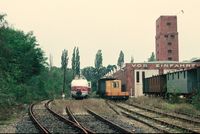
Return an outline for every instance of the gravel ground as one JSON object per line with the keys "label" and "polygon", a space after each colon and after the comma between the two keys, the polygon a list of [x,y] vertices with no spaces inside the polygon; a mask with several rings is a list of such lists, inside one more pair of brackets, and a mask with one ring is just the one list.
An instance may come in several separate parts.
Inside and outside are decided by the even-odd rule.
{"label": "gravel ground", "polygon": [[5,125],[0,125],[0,133],[15,133],[16,129],[17,122],[21,120],[20,119],[16,119],[16,120],[12,122]]}
{"label": "gravel ground", "polygon": [[29,117],[28,115],[28,111],[26,108],[26,111],[21,111],[23,112],[16,114],[18,115],[13,115],[15,116],[16,116],[16,117],[6,123],[6,125],[0,125],[0,133],[37,133],[39,132],[32,123],[32,122]]}
{"label": "gravel ground", "polygon": [[39,133],[38,129],[36,128],[35,127],[28,114],[24,116],[21,121],[17,123],[16,127],[16,131],[14,132],[19,133]]}
{"label": "gravel ground", "polygon": [[109,133],[117,133],[115,130],[108,125],[107,125],[103,122],[90,115],[77,115],[76,118],[84,127],[86,127],[96,133],[106,133],[104,132]]}
{"label": "gravel ground", "polygon": [[[158,131],[148,126],[143,124],[143,123],[140,122],[126,117],[121,115],[121,113],[120,116],[117,117],[121,119],[121,120],[131,124],[136,127],[136,133],[160,133]],[[119,114],[120,112],[121,111],[123,111],[121,109],[114,105],[110,104]]]}
{"label": "gravel ground", "polygon": [[[72,99],[68,100],[54,100],[51,105],[52,109],[56,110],[60,113],[62,114],[65,107],[68,106],[72,112],[76,117],[77,118],[86,118],[88,114],[85,109],[85,107],[86,107],[98,113],[98,114],[103,116],[109,120],[113,121],[114,123],[118,124],[123,127],[130,131],[138,133],[140,133],[145,132],[137,126],[139,123],[137,124],[133,121],[131,121],[123,116],[121,115],[117,115],[115,111],[114,111],[107,105],[105,100],[103,99],[99,99],[89,98],[91,99],[75,100]],[[90,124],[88,126],[94,122],[92,121],[86,121],[82,123],[87,127],[86,123]],[[96,124],[92,125],[97,127],[100,125],[94,125]],[[67,118],[68,118],[68,116],[64,116]],[[104,131],[102,132],[106,132],[108,131]],[[141,123],[140,126],[142,126]],[[151,132],[153,131],[148,131]],[[58,110],[59,109],[61,110]]]}
{"label": "gravel ground", "polygon": [[43,104],[39,104],[34,107],[34,113],[39,122],[43,125],[52,133],[80,133],[80,130],[77,129],[68,125],[61,121],[56,117],[51,114],[44,106],[44,102]]}

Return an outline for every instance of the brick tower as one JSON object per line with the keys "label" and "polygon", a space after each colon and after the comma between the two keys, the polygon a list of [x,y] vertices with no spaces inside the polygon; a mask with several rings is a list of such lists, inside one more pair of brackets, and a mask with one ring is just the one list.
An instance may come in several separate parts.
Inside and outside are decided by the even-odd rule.
{"label": "brick tower", "polygon": [[175,16],[160,16],[156,21],[156,57],[157,61],[179,61],[179,57],[178,42],[177,22],[177,17]]}

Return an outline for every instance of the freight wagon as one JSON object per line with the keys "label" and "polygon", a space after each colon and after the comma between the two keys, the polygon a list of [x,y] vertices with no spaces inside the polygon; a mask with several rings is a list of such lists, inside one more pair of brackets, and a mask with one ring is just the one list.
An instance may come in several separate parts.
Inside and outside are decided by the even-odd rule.
{"label": "freight wagon", "polygon": [[127,99],[129,98],[129,94],[126,90],[124,86],[122,86],[121,81],[122,80],[118,80],[114,78],[103,78],[99,80],[98,81],[98,87],[97,94],[102,97],[106,98],[117,99]]}
{"label": "freight wagon", "polygon": [[167,93],[174,93],[186,96],[196,93],[199,89],[200,91],[199,82],[199,76],[200,78],[199,72],[200,68],[194,68],[192,69],[179,71],[177,72],[166,74],[167,78]]}
{"label": "freight wagon", "polygon": [[146,95],[150,95],[152,94],[157,95],[174,94],[174,93],[177,94],[186,96],[190,96],[194,94],[199,91],[200,91],[200,67],[196,68],[194,68],[192,69],[179,71],[165,74],[156,76],[148,77],[150,78],[145,78],[143,84],[143,93]]}
{"label": "freight wagon", "polygon": [[143,84],[143,93],[146,94],[153,94],[159,96],[163,96],[166,92],[167,88],[166,79],[166,75],[157,75],[159,76],[155,76],[148,78],[144,79]]}

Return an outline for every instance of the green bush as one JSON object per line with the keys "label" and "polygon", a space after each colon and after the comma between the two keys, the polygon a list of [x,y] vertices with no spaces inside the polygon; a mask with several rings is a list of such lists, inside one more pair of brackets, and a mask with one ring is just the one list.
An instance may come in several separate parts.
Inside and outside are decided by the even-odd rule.
{"label": "green bush", "polygon": [[175,104],[173,103],[179,103],[180,102],[179,95],[175,93],[171,94],[169,96],[169,103]]}
{"label": "green bush", "polygon": [[196,95],[192,97],[192,103],[199,111],[200,109],[200,91],[198,91]]}

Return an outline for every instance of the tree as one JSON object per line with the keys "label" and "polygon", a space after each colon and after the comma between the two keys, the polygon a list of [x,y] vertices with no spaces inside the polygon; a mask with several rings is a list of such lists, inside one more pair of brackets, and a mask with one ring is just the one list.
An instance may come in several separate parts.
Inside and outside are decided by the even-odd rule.
{"label": "tree", "polygon": [[78,47],[74,47],[72,57],[72,63],[73,77],[76,75],[80,76],[80,61],[79,48]]}
{"label": "tree", "polygon": [[[41,48],[40,48],[35,36],[34,37],[33,32],[24,33],[26,32],[14,28],[9,26],[6,20],[4,19],[5,15],[0,15],[0,72],[0,107],[3,109],[10,109],[10,106],[13,106],[17,104],[28,103],[32,102],[34,100],[44,99],[47,95],[45,89],[45,82],[49,75],[42,80],[37,78],[45,71],[49,71],[46,67],[46,57],[44,57],[44,53]],[[0,108],[0,115],[2,115],[1,110]]]}
{"label": "tree", "polygon": [[68,63],[68,51],[64,49],[62,52],[61,61],[61,68],[62,68],[64,72],[63,85],[63,89],[62,93],[63,95],[65,90],[66,84],[66,71]]}
{"label": "tree", "polygon": [[113,70],[118,68],[117,67],[116,65],[108,65],[106,69],[107,70],[106,73],[109,73],[111,71],[115,71]]}
{"label": "tree", "polygon": [[97,83],[98,77],[97,79],[98,75],[97,77],[97,72],[96,68],[95,68],[91,66],[87,67],[86,67],[82,69],[82,73],[88,81],[91,81],[92,87],[92,91],[95,91],[97,87]]}
{"label": "tree", "polygon": [[102,66],[102,60],[103,62],[102,54],[101,50],[98,50],[96,54],[95,61],[95,68],[99,70]]}
{"label": "tree", "polygon": [[6,15],[7,14],[0,14],[0,28],[3,27],[7,27],[8,25],[7,21],[4,19]]}
{"label": "tree", "polygon": [[7,26],[8,27],[1,27],[0,30],[0,46],[2,49],[2,53],[0,54],[1,58],[0,57],[1,67],[5,72],[8,72],[13,75],[13,78],[19,83],[24,83],[28,80],[34,75],[38,75],[46,63],[46,59],[44,56],[44,52],[38,47],[39,45],[37,42],[36,38],[33,34],[33,32],[24,33],[23,31],[17,30],[14,29]]}
{"label": "tree", "polygon": [[124,63],[124,54],[121,49],[119,56],[117,64],[120,68],[120,70],[123,65]]}
{"label": "tree", "polygon": [[90,81],[94,81],[95,80],[97,76],[96,75],[96,71],[95,73],[96,69],[94,67],[90,66],[88,67],[86,67],[82,69],[82,74],[84,75],[86,79]]}
{"label": "tree", "polygon": [[75,61],[76,66],[76,70],[75,68],[76,72],[76,75],[80,76],[80,61],[79,50],[77,46],[76,53],[76,58],[75,59],[76,63]]}
{"label": "tree", "polygon": [[131,63],[134,63],[134,59],[132,55],[131,58]]}
{"label": "tree", "polygon": [[52,69],[53,65],[53,57],[51,53],[49,56],[49,63],[50,71]]}
{"label": "tree", "polygon": [[148,57],[148,62],[152,61],[156,61],[155,55],[153,51],[151,55],[149,59]]}
{"label": "tree", "polygon": [[76,47],[74,47],[72,57],[72,66],[73,74],[73,78],[75,76],[76,66]]}

